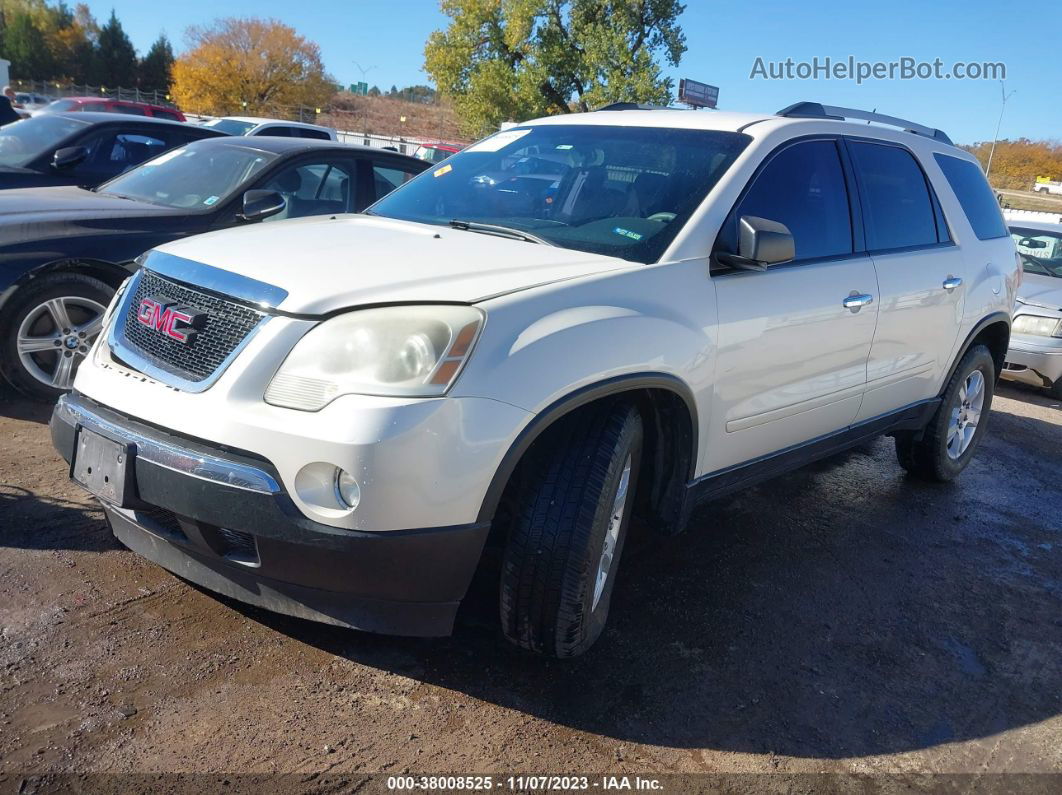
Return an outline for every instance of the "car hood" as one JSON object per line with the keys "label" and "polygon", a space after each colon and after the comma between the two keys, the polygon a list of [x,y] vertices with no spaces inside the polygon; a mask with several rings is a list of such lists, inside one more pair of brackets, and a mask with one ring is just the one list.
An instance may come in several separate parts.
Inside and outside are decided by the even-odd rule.
{"label": "car hood", "polygon": [[21,247],[32,242],[88,235],[98,235],[104,231],[128,231],[140,227],[139,220],[181,214],[176,210],[156,205],[99,194],[76,187],[46,187],[5,190],[0,190],[0,247],[14,246]]}
{"label": "car hood", "polygon": [[1062,278],[1025,273],[1018,297],[1019,302],[1029,305],[1056,311],[1062,311]]}
{"label": "car hood", "polygon": [[0,224],[4,225],[54,220],[76,220],[82,218],[126,217],[172,213],[172,209],[139,201],[121,198],[91,191],[73,186],[16,189],[0,191]]}
{"label": "car hood", "polygon": [[284,221],[205,234],[161,246],[158,251],[216,267],[279,287],[289,293],[277,308],[294,313],[317,315],[367,303],[435,301],[474,302],[523,289],[600,272],[636,267],[633,263],[615,258],[455,229],[363,215],[342,215]]}

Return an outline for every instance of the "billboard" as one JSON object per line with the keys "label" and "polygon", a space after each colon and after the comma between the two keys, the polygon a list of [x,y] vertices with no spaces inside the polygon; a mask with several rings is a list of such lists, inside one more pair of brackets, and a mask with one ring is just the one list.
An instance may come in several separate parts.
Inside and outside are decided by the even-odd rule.
{"label": "billboard", "polygon": [[678,101],[696,108],[706,107],[711,108],[716,108],[719,94],[719,87],[683,78],[679,80]]}

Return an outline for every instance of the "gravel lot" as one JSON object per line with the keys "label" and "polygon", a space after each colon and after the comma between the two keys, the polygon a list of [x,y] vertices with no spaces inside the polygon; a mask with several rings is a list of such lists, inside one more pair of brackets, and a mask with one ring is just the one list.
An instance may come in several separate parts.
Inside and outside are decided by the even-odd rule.
{"label": "gravel lot", "polygon": [[979,455],[957,485],[936,487],[907,480],[894,462],[891,440],[883,440],[708,507],[684,537],[628,545],[610,629],[589,655],[564,663],[533,659],[505,646],[490,623],[466,617],[451,640],[433,641],[377,637],[285,618],[214,598],[131,554],[114,541],[95,506],[70,481],[47,436],[48,408],[0,395],[0,789],[33,791],[23,777],[58,772],[295,772],[307,783],[317,776],[365,772],[622,773],[742,772],[977,773],[1062,771],[1062,406],[1032,389],[1002,386]]}

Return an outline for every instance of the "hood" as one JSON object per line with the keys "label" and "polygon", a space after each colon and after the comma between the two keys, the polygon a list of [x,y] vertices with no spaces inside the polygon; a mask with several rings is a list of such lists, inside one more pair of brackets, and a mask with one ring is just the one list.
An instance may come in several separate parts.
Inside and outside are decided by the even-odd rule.
{"label": "hood", "polygon": [[175,211],[169,208],[138,201],[110,196],[73,186],[16,189],[0,191],[0,224],[20,223],[53,220],[77,220],[83,218],[103,218],[154,215]]}
{"label": "hood", "polygon": [[119,232],[140,227],[139,220],[181,213],[176,210],[142,202],[109,196],[70,186],[0,190],[0,246],[16,245],[82,235],[97,235],[104,231]]}
{"label": "hood", "polygon": [[471,303],[526,288],[606,271],[640,267],[621,259],[449,228],[363,215],[340,215],[275,222],[205,234],[161,246],[160,251],[243,275],[281,288],[289,294],[277,307],[288,312],[316,315],[363,304],[386,302],[447,301]]}
{"label": "hood", "polygon": [[1025,304],[1057,311],[1062,311],[1062,278],[1026,273],[1023,277],[1023,282],[1019,290],[1018,301]]}

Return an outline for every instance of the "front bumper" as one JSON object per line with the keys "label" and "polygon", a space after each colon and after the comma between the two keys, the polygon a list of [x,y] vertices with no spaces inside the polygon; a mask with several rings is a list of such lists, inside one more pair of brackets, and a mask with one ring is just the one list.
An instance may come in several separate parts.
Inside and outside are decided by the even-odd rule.
{"label": "front bumper", "polygon": [[1028,336],[1012,337],[1010,347],[1007,353],[1002,377],[1038,386],[1050,386],[1062,380],[1062,340],[1043,338],[1048,344],[1041,344]]}
{"label": "front bumper", "polygon": [[485,524],[387,531],[359,531],[322,524],[303,516],[283,488],[277,472],[268,461],[237,451],[219,448],[190,438],[172,435],[106,408],[75,392],[60,399],[51,418],[51,433],[56,449],[71,463],[80,429],[85,427],[112,440],[133,445],[134,488],[124,507],[102,503],[114,534],[129,548],[185,579],[226,596],[281,613],[357,629],[392,634],[434,636],[450,634],[458,606],[471,581],[490,526]]}

